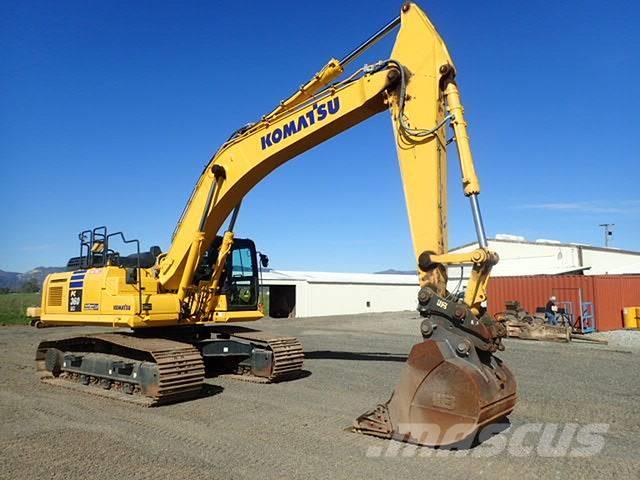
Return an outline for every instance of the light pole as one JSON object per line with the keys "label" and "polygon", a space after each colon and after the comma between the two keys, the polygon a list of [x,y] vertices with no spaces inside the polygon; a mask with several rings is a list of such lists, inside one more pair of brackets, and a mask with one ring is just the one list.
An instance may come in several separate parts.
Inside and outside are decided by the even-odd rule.
{"label": "light pole", "polygon": [[609,247],[609,238],[612,236],[613,232],[611,228],[616,224],[604,223],[606,224],[600,224],[599,226],[604,228],[604,241],[605,247]]}

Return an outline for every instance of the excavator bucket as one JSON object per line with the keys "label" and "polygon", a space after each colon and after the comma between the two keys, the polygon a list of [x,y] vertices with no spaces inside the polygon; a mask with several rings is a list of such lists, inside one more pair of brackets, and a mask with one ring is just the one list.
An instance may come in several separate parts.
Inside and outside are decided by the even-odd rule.
{"label": "excavator bucket", "polygon": [[[398,384],[389,401],[358,417],[354,423],[353,429],[358,432],[428,446],[449,446],[474,439],[480,428],[504,417],[511,413],[516,404],[516,382],[510,370],[490,351],[499,348],[499,340],[504,335],[503,328],[487,315],[478,320],[465,308],[458,304],[450,318],[441,311],[431,313],[421,326],[424,341],[413,346]],[[492,336],[494,341],[484,341]],[[443,299],[441,305],[448,305]]]}

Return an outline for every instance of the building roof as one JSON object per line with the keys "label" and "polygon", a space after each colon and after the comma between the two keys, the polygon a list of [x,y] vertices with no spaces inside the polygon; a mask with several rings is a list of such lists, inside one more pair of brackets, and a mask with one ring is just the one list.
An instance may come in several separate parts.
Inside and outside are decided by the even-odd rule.
{"label": "building roof", "polygon": [[[564,243],[559,241],[542,239],[532,241],[524,239],[502,238],[489,238],[486,240],[494,242],[529,245],[543,245],[561,247],[565,247],[580,248],[584,250],[587,250],[634,255],[640,256],[640,251],[625,250],[614,247],[602,247],[579,243]],[[450,249],[451,252],[456,251],[479,243],[475,241]]]}
{"label": "building roof", "polygon": [[348,273],[328,272],[283,271],[281,270],[272,270],[267,272],[263,272],[262,277],[264,283],[271,281],[303,281],[309,283],[355,284],[403,285],[418,285],[418,278],[417,274],[413,275],[399,274]]}

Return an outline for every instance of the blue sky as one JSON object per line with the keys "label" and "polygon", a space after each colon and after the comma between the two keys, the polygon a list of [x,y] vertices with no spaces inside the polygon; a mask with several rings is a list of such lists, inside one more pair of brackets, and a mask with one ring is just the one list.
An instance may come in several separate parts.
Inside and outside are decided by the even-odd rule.
{"label": "blue sky", "polygon": [[[232,130],[261,116],[316,72],[331,56],[340,58],[399,12],[400,1],[327,1],[315,10],[306,2],[21,1],[0,1],[0,48],[3,56],[0,72],[0,270],[24,271],[38,265],[62,265],[77,252],[77,231],[102,223],[142,240],[143,248],[155,244],[166,248],[178,217],[205,162]],[[455,2],[431,1],[423,5],[451,48],[470,126],[472,146],[483,189],[481,200],[488,234],[507,233],[572,242],[602,244],[601,222],[616,223],[613,246],[640,250],[640,139],[638,79],[640,74],[640,9],[635,2]],[[413,267],[413,256],[389,118],[385,112],[282,166],[247,196],[236,229],[238,235],[253,238],[278,269],[362,271]],[[450,246],[475,240],[467,199],[460,193],[458,168],[452,155],[450,174]],[[387,38],[355,63],[359,65],[388,57],[393,39]]]}

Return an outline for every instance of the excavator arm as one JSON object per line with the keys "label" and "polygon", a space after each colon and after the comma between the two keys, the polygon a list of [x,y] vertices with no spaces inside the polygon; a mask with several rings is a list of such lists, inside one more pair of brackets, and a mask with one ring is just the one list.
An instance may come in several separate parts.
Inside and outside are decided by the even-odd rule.
{"label": "excavator arm", "polygon": [[[342,60],[332,59],[317,75],[260,120],[238,130],[223,144],[204,169],[175,231],[171,248],[158,263],[159,281],[165,291],[176,292],[180,302],[200,306],[198,311],[187,312],[196,322],[208,322],[218,306],[220,277],[233,242],[233,227],[241,201],[249,191],[276,168],[313,147],[382,111],[390,110],[420,284],[417,308],[423,318],[420,330],[424,340],[413,347],[399,383],[390,400],[356,419],[353,430],[387,438],[396,438],[426,445],[449,445],[472,436],[478,428],[512,412],[516,402],[515,381],[509,369],[492,354],[503,347],[501,341],[507,332],[487,314],[484,305],[490,269],[499,259],[488,248],[478,202],[480,187],[472,158],[464,112],[456,79],[456,69],[444,42],[424,12],[413,3],[405,3],[400,15]],[[447,127],[452,127],[460,165],[463,194],[469,198],[480,248],[470,253],[448,254],[447,237]],[[359,54],[399,24],[399,32],[390,58],[361,68],[343,80],[336,81]],[[233,217],[223,238],[212,280],[194,285],[194,276],[200,259],[223,227],[229,215]],[[471,265],[470,278],[463,303],[455,300],[446,292],[448,265]]]}

